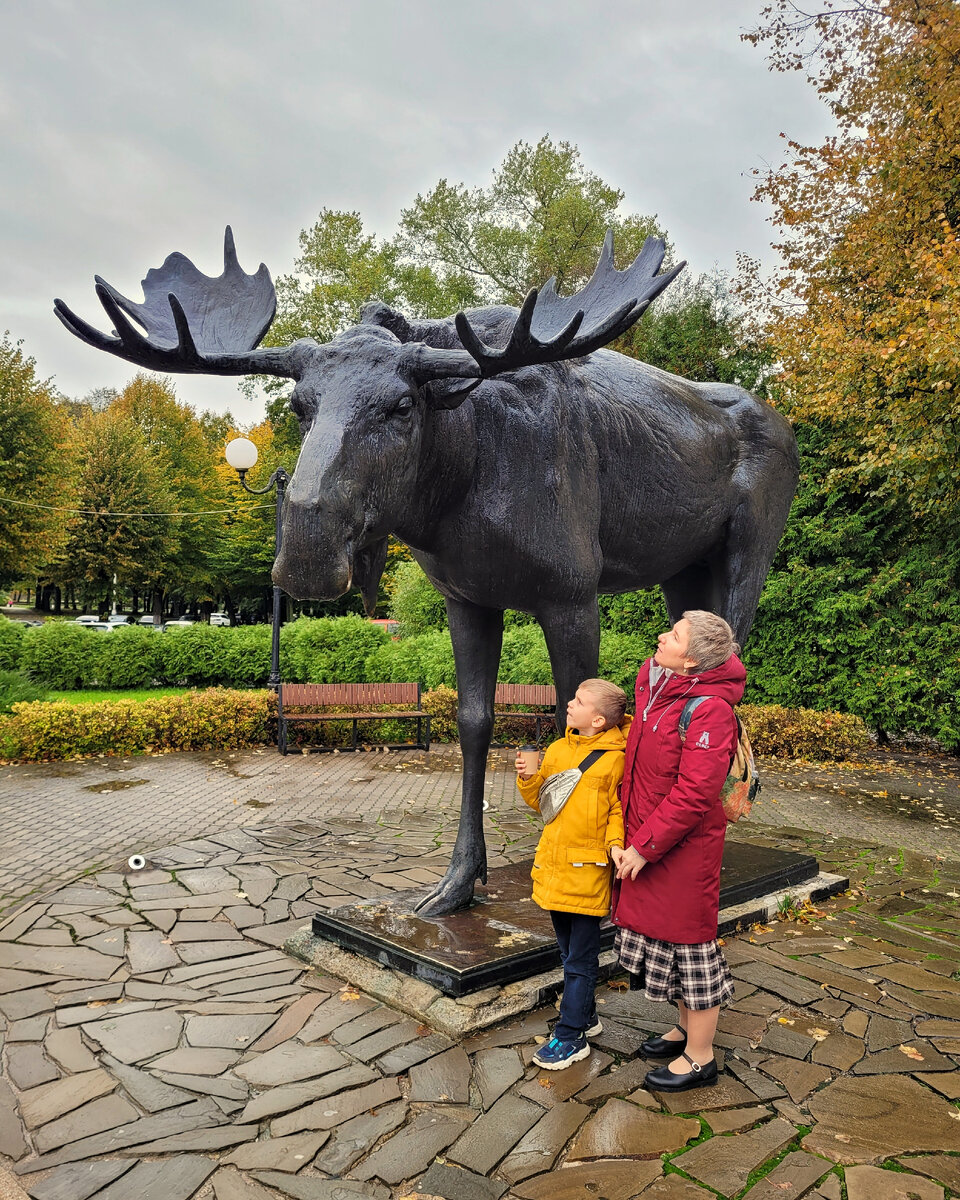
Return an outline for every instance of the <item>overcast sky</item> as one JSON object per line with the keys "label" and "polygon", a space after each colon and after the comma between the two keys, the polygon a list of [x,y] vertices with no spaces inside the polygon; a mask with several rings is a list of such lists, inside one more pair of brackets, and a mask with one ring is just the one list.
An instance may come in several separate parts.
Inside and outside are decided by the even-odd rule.
{"label": "overcast sky", "polygon": [[[265,261],[274,276],[291,271],[300,230],[313,224],[322,207],[358,210],[370,231],[390,236],[402,208],[442,178],[483,186],[513,143],[549,136],[578,144],[585,165],[625,192],[624,211],[656,214],[692,270],[734,269],[737,251],[766,256],[771,235],[764,208],[751,200],[752,170],[783,160],[782,132],[803,141],[819,141],[830,128],[828,115],[802,77],[771,74],[762,52],[739,40],[755,24],[763,0],[340,0],[152,0],[0,0],[0,331],[6,327],[62,392],[77,397],[98,386],[123,387],[135,368],[77,342],[52,315],[53,296],[104,325],[91,280],[96,272],[136,300],[145,270],[180,249],[211,275],[220,273],[223,226],[232,223],[245,270]],[[260,419],[262,407],[241,397],[236,380],[178,376],[178,396],[198,408],[231,409],[242,423]]]}

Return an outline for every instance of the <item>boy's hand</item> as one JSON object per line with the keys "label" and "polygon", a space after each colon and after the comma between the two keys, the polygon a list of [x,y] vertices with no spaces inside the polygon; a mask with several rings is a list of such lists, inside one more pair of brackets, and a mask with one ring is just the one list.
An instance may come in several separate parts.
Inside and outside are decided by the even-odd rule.
{"label": "boy's hand", "polygon": [[534,777],[534,773],[527,771],[523,755],[518,751],[515,761],[515,768],[519,777],[525,781]]}
{"label": "boy's hand", "polygon": [[609,853],[610,858],[615,868],[619,868],[621,862],[624,854],[624,851],[622,847],[614,845],[610,848]]}
{"label": "boy's hand", "polygon": [[620,861],[616,865],[616,877],[621,880],[625,878],[634,879],[647,862],[632,846],[621,852]]}

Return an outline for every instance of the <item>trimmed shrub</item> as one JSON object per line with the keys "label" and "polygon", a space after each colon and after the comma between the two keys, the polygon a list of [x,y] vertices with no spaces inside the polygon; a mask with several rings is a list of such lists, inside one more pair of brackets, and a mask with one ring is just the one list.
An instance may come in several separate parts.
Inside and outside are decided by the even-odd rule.
{"label": "trimmed shrub", "polygon": [[59,690],[79,689],[96,678],[96,662],[100,648],[100,639],[117,635],[87,630],[75,624],[62,621],[49,621],[41,626],[28,628],[23,639],[20,667],[34,682]]}
{"label": "trimmed shrub", "polygon": [[96,681],[104,688],[137,688],[149,686],[161,673],[161,638],[151,629],[131,625],[122,627],[106,635],[94,634],[99,640],[95,662]]}
{"label": "trimmed shrub", "polygon": [[367,659],[364,667],[366,682],[419,682],[429,690],[441,687],[456,688],[456,674],[451,640],[447,630],[427,633],[418,637],[392,641],[385,639]]}
{"label": "trimmed shrub", "polygon": [[291,682],[369,682],[365,668],[368,657],[390,639],[382,628],[356,614],[337,618],[299,618],[286,629],[283,660],[285,672],[284,678]]}
{"label": "trimmed shrub", "polygon": [[430,582],[416,561],[400,561],[394,569],[390,585],[389,617],[398,621],[402,637],[418,636],[431,630],[443,630],[448,625],[444,598]]}
{"label": "trimmed shrub", "polygon": [[626,691],[631,707],[636,678],[639,668],[656,646],[656,640],[651,641],[644,635],[603,631],[601,632],[598,676],[617,684]]}
{"label": "trimmed shrub", "polygon": [[9,713],[12,709],[12,705],[19,702],[40,701],[46,698],[46,690],[34,684],[21,672],[6,670],[0,670],[0,713]]}
{"label": "trimmed shrub", "polygon": [[12,716],[0,719],[0,752],[4,757],[30,761],[50,761],[96,754],[124,754],[178,750],[225,750],[267,742],[270,692],[210,689],[203,691],[139,702],[125,701],[78,704],[64,702],[15,704]]}
{"label": "trimmed shrub", "polygon": [[422,708],[431,714],[431,740],[443,743],[458,742],[457,722],[458,698],[455,690],[445,686],[441,686],[422,694]]}
{"label": "trimmed shrub", "polygon": [[231,687],[261,687],[266,685],[269,676],[272,640],[272,629],[270,625],[255,625],[223,630],[229,635],[223,639],[223,653],[224,679]]}
{"label": "trimmed shrub", "polygon": [[521,684],[551,684],[553,680],[547,647],[542,630],[537,623],[511,625],[504,630],[503,647],[498,674],[498,681]]}
{"label": "trimmed shrub", "polygon": [[790,709],[780,706],[746,705],[737,706],[737,711],[748,734],[754,750],[758,755],[783,758],[802,758],[817,761],[840,761],[858,756],[872,744],[866,725],[858,716],[836,712],[824,712],[807,709]]}
{"label": "trimmed shrub", "polygon": [[172,629],[161,634],[152,633],[158,644],[158,680],[171,685],[184,685],[190,687],[208,687],[232,682],[227,669],[227,648],[229,636],[235,631],[224,628],[198,624],[190,627]]}
{"label": "trimmed shrub", "polygon": [[22,623],[0,616],[0,670],[14,671],[19,668],[22,649],[23,639],[27,629]]}

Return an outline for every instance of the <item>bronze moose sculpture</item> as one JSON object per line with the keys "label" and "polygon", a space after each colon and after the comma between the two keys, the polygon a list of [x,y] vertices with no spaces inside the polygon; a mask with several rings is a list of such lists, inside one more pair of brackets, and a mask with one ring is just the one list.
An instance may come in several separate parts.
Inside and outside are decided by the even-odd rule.
{"label": "bronze moose sculpture", "polygon": [[182,254],[172,254],[143,280],[144,303],[131,302],[98,277],[96,291],[115,331],[104,335],[56,300],[55,313],[76,337],[140,366],[167,372],[276,375],[297,380],[290,403],[299,420],[304,441],[282,514],[283,540],[273,579],[297,599],[333,599],[357,585],[372,612],[390,533],[401,539],[445,598],[457,672],[463,775],[460,821],[453,857],[444,878],[417,906],[423,916],[447,913],[470,902],[476,878],[487,879],[481,807],[505,608],[533,613],[544,630],[558,696],[558,726],[579,681],[596,674],[599,646],[597,595],[660,585],[672,620],[691,607],[723,614],[743,643],[788,514],[799,474],[796,443],[788,422],[769,406],[734,385],[690,382],[602,347],[628,329],[685,264],[659,275],[665,246],[650,238],[630,268],[617,271],[609,232],[595,274],[578,294],[562,299],[551,281],[516,308],[495,305],[443,320],[410,320],[378,301],[365,306],[361,322],[322,345],[308,337],[283,348],[257,348],[275,315],[275,292],[265,265],[252,277],[241,270],[228,226],[221,277],[206,277]]}

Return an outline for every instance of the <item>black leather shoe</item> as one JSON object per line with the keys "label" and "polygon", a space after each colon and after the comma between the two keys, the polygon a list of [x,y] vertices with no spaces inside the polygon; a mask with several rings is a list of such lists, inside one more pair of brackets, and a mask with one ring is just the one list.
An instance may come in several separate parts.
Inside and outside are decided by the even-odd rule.
{"label": "black leather shoe", "polygon": [[[685,1050],[687,1042],[686,1034],[680,1039],[671,1041],[663,1037],[657,1037],[649,1039],[641,1044],[640,1053],[646,1057],[674,1057],[681,1053]],[[674,1027],[679,1030],[679,1026]]]}
{"label": "black leather shoe", "polygon": [[697,1064],[685,1054],[681,1055],[692,1068],[689,1072],[678,1074],[673,1073],[666,1064],[648,1073],[644,1081],[644,1087],[650,1091],[661,1092],[678,1092],[701,1087],[707,1087],[717,1083],[718,1071],[715,1059],[704,1065]]}

